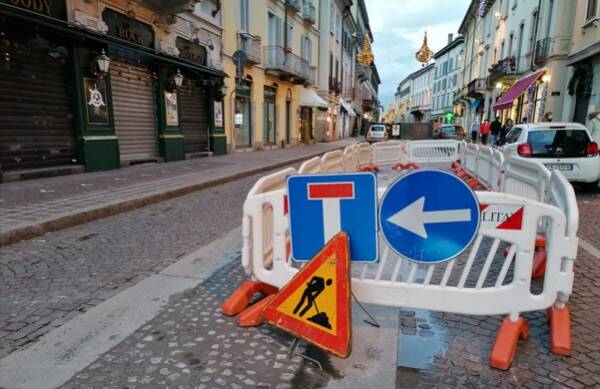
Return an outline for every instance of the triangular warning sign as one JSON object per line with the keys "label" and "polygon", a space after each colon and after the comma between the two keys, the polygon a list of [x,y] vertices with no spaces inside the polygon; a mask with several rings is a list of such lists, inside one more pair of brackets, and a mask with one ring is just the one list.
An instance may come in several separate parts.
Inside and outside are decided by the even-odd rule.
{"label": "triangular warning sign", "polygon": [[349,357],[350,349],[350,265],[348,236],[345,232],[341,232],[331,239],[323,249],[299,271],[293,279],[285,286],[279,292],[263,310],[263,316],[267,322],[287,331],[343,358]]}

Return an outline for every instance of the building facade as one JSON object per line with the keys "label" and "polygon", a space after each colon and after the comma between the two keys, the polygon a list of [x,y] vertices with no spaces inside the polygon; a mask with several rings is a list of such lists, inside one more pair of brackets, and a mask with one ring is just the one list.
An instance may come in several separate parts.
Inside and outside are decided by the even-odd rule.
{"label": "building facade", "polygon": [[461,90],[455,94],[455,102],[463,105],[467,126],[474,120],[479,121],[499,116],[504,123],[509,117],[515,122],[533,122],[542,120],[545,114],[552,113],[555,120],[568,120],[562,117],[565,96],[564,92],[567,81],[567,69],[568,55],[571,42],[574,9],[569,2],[554,0],[543,1],[531,0],[490,0],[472,2],[458,31],[465,36]]}
{"label": "building facade", "polygon": [[409,122],[428,122],[432,120],[431,110],[432,108],[432,93],[435,63],[431,63],[410,75],[409,77],[411,82],[410,93],[410,107],[409,109],[410,115],[407,116]]}
{"label": "building facade", "polygon": [[572,43],[567,62],[567,85],[562,116],[564,120],[579,122],[586,125],[590,128],[590,122],[600,111],[600,5],[597,0],[583,0],[577,2],[575,11],[572,35]]}
{"label": "building facade", "polygon": [[454,95],[460,87],[459,81],[460,71],[462,68],[462,59],[464,38],[460,36],[455,39],[452,33],[448,35],[448,44],[434,55],[435,60],[432,93],[432,103],[431,116],[433,120],[437,120],[442,123],[453,124],[462,124],[461,111],[454,108]]}
{"label": "building facade", "polygon": [[227,92],[224,100],[228,149],[234,151],[281,147],[314,141],[315,107],[327,108],[325,102],[317,96],[315,90],[319,48],[318,5],[312,0],[298,1],[268,0],[233,0],[221,3],[224,18],[229,21],[224,27],[224,68],[229,77],[226,81]]}
{"label": "building facade", "polygon": [[0,1],[0,89],[0,110],[3,114],[3,129],[0,133],[0,166],[4,179],[16,179],[43,174],[62,174],[67,172],[104,170],[141,162],[181,160],[192,154],[223,153],[225,144],[215,141],[217,135],[223,133],[223,124],[218,118],[221,86],[225,75],[221,70],[221,16],[217,1],[190,2],[186,1],[132,3],[123,0],[77,1],[56,0],[43,7],[37,2]]}

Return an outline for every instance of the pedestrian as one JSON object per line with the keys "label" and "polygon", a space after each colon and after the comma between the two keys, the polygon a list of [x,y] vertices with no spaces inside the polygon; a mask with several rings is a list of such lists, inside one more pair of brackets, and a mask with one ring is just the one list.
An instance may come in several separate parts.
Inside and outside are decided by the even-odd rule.
{"label": "pedestrian", "polygon": [[501,145],[503,145],[505,142],[506,135],[509,133],[513,126],[513,122],[511,118],[508,118],[506,122],[501,131],[499,143]]}
{"label": "pedestrian", "polygon": [[476,120],[475,118],[470,127],[472,143],[476,143],[477,139],[477,135],[479,131],[480,125],[477,119]]}
{"label": "pedestrian", "polygon": [[600,107],[596,107],[596,109],[591,112],[589,116],[590,120],[589,128],[593,141],[600,145]]}
{"label": "pedestrian", "polygon": [[483,145],[487,145],[487,141],[491,131],[491,127],[490,123],[488,119],[485,119],[483,123],[480,128],[481,141]]}
{"label": "pedestrian", "polygon": [[527,124],[528,122],[528,121],[527,117],[523,117],[521,120],[520,124]]}
{"label": "pedestrian", "polygon": [[544,114],[543,122],[552,122],[553,120],[553,114],[552,112],[548,112]]}
{"label": "pedestrian", "polygon": [[500,133],[502,129],[502,125],[500,121],[500,117],[496,116],[494,121],[491,124],[491,145],[494,146],[498,142]]}

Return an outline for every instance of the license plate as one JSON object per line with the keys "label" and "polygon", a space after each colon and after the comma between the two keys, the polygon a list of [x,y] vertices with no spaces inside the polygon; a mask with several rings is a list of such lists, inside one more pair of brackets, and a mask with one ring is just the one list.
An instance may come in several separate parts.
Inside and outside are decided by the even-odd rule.
{"label": "license plate", "polygon": [[545,164],[545,167],[550,170],[568,171],[572,171],[573,169],[573,164]]}

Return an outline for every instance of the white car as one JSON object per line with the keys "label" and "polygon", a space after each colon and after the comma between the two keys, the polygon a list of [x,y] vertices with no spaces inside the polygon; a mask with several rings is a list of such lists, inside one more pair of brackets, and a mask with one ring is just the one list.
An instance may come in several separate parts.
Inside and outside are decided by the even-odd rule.
{"label": "white car", "polygon": [[381,124],[374,124],[370,126],[366,136],[366,140],[369,142],[380,141],[386,141],[388,137],[387,131],[386,130],[385,125]]}
{"label": "white car", "polygon": [[538,161],[550,170],[560,170],[569,181],[585,183],[591,187],[596,187],[600,178],[600,158],[598,144],[593,141],[586,127],[578,123],[560,123],[544,122],[546,123],[524,124],[517,125],[510,130],[505,138],[505,142],[501,149],[506,156],[513,156]]}

